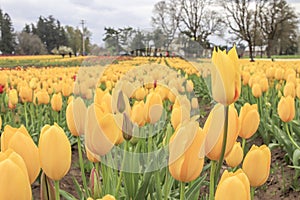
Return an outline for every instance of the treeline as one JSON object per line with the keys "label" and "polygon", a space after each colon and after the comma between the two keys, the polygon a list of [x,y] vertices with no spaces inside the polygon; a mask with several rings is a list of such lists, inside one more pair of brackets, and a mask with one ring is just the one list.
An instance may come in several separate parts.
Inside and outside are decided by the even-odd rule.
{"label": "treeline", "polygon": [[[10,17],[7,13],[3,13],[0,8],[0,27],[1,31],[0,42],[0,48],[1,54],[8,55],[12,54],[25,55],[53,54],[68,54],[70,53],[74,55],[82,54],[86,54],[90,53],[93,47],[90,42],[91,32],[86,28],[84,28],[83,33],[79,28],[75,28],[71,26],[62,26],[59,20],[56,19],[51,15],[47,17],[40,16],[36,24],[32,23],[30,24],[26,24],[21,32],[14,32],[12,21]],[[82,40],[83,36],[84,32],[84,49]]]}

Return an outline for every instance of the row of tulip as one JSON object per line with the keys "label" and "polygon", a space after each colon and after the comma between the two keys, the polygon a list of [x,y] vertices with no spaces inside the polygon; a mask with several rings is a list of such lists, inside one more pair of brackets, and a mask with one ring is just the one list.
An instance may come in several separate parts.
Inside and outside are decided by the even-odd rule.
{"label": "row of tulip", "polygon": [[[70,132],[77,140],[79,155],[79,162],[83,185],[77,192],[80,199],[94,198],[113,199],[114,197],[105,194],[112,194],[118,199],[178,199],[198,199],[201,185],[205,184],[205,177],[210,167],[209,195],[201,194],[202,198],[217,199],[248,199],[253,198],[255,188],[263,185],[269,176],[271,155],[270,150],[266,145],[254,146],[248,151],[246,141],[253,136],[264,120],[260,100],[257,105],[249,98],[250,106],[245,99],[250,96],[246,86],[241,89],[240,77],[245,74],[246,66],[243,72],[240,71],[236,51],[233,49],[227,53],[220,50],[214,51],[213,58],[214,69],[207,70],[207,66],[201,68],[202,76],[208,76],[211,72],[212,86],[211,90],[213,99],[218,102],[210,113],[202,129],[197,121],[199,117],[199,105],[194,93],[194,82],[185,79],[194,74],[200,75],[194,66],[178,58],[169,58],[163,65],[152,64],[142,66],[132,67],[134,61],[128,60],[127,67],[120,62],[106,67],[93,67],[77,69],[63,77],[69,80],[76,76],[73,93],[82,97],[70,98],[67,105],[67,96],[63,98],[52,94],[51,103],[53,112],[60,111],[54,120],[61,126],[68,125],[62,129],[57,125],[43,127],[37,141],[38,156],[32,159],[39,163],[46,175],[46,179],[55,180],[56,194],[56,199],[59,198],[58,180],[62,178],[68,170],[71,161],[67,159],[54,160],[59,158],[58,153],[69,158],[69,142],[66,138],[58,140],[54,133]],[[82,159],[82,151],[86,152],[87,157],[93,164],[94,168],[91,172],[90,187],[85,176],[85,169]],[[28,166],[22,154],[12,148],[0,162],[6,160],[13,150],[23,158],[28,171],[26,175],[30,177]],[[1,151],[6,152],[2,147],[2,140],[5,141],[6,135],[10,135],[7,125],[1,135]],[[49,151],[48,159],[43,166],[43,148],[54,149]],[[221,169],[224,158],[227,164],[226,169],[220,179]],[[136,58],[138,65],[146,62],[148,58]],[[282,108],[277,110],[280,118],[287,115]],[[14,98],[9,96],[16,93],[9,89],[7,103]],[[49,139],[42,139],[45,132],[50,132]],[[61,192],[64,197],[70,199],[75,198],[68,194]],[[35,116],[29,122],[25,118],[25,123],[34,124]],[[24,149],[20,143],[10,146]],[[171,69],[167,65],[180,70],[180,73]],[[81,149],[83,136],[85,151]],[[236,142],[239,135],[243,144]],[[4,124],[8,123],[9,118],[5,117]],[[96,88],[99,84],[107,89]],[[12,141],[3,143],[6,147]],[[182,72],[188,75],[182,77]],[[50,109],[49,105],[43,109]],[[7,187],[0,186],[8,191]],[[66,161],[60,165],[61,160]],[[29,184],[27,179],[23,182]],[[286,118],[293,119],[290,115]]]}

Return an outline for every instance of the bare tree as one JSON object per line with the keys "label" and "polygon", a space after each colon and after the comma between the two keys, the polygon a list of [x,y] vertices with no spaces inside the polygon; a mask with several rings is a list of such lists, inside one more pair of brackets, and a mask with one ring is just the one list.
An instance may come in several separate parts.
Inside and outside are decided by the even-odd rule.
{"label": "bare tree", "polygon": [[180,24],[178,29],[184,34],[193,40],[196,41],[205,48],[209,47],[208,36],[217,33],[221,30],[222,26],[221,20],[221,16],[216,11],[212,10],[213,0],[178,0],[178,4],[180,5],[181,9],[181,14],[179,20]]}
{"label": "bare tree", "polygon": [[222,0],[222,6],[224,7],[226,16],[226,23],[229,28],[231,33],[235,34],[238,38],[243,40],[247,42],[249,49],[249,54],[251,61],[254,61],[254,48],[256,44],[257,38],[260,35],[259,28],[261,25],[259,22],[259,14],[262,9],[264,5],[266,0]]}
{"label": "bare tree", "polygon": [[167,1],[161,1],[155,4],[154,7],[153,12],[154,16],[152,18],[152,23],[155,28],[156,29],[160,29],[163,33],[165,36],[166,40],[165,42],[166,50],[168,50],[170,45],[174,39],[175,34],[178,29],[179,22],[180,8],[171,0]]}
{"label": "bare tree", "polygon": [[[267,44],[267,57],[271,57],[272,53],[276,53],[282,54],[283,48],[286,44],[292,45],[297,41],[296,33],[298,21],[296,13],[286,1],[287,0],[271,0],[268,1],[260,14],[260,20],[262,25],[261,28],[265,39]],[[277,53],[275,49],[279,49]]]}

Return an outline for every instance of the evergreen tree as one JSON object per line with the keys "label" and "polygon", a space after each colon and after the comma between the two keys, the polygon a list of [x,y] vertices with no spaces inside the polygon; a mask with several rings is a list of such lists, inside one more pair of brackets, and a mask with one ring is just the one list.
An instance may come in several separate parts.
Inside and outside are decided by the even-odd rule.
{"label": "evergreen tree", "polygon": [[4,54],[10,54],[14,53],[15,49],[15,44],[16,46],[14,31],[10,16],[6,13],[3,14],[1,8],[0,10],[0,28],[1,32],[0,43],[0,51]]}

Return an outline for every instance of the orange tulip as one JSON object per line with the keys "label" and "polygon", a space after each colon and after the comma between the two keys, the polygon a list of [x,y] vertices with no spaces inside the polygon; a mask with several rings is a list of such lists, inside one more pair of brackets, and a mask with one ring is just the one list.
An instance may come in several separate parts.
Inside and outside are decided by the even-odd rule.
{"label": "orange tulip", "polygon": [[260,186],[264,184],[268,178],[270,170],[271,156],[271,152],[269,148],[265,145],[258,147],[255,145],[253,145],[245,157],[243,162],[243,166],[242,167],[248,178],[252,187],[256,187]]}
{"label": "orange tulip", "polygon": [[260,121],[260,117],[258,111],[257,104],[251,105],[248,103],[246,103],[241,109],[239,117],[241,125],[239,136],[246,139],[250,138],[257,130],[259,126]]}
{"label": "orange tulip", "polygon": [[278,104],[277,111],[281,120],[285,122],[288,122],[292,120],[295,116],[295,105],[294,98],[290,96],[288,96],[286,97],[282,96]]}

